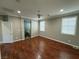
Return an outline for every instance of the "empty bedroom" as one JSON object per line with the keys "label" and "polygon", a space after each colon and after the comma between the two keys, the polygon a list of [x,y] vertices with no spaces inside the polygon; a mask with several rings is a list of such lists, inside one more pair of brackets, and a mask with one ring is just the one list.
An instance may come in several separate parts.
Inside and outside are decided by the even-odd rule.
{"label": "empty bedroom", "polygon": [[0,0],[0,59],[79,59],[79,0]]}

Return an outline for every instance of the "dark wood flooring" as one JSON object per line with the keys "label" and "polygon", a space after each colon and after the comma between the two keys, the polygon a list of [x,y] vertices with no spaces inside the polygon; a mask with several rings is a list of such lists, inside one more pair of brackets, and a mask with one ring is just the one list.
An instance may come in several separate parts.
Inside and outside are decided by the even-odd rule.
{"label": "dark wood flooring", "polygon": [[13,43],[9,44],[2,44],[1,49],[2,59],[79,59],[79,50],[74,49],[71,47],[67,45],[65,45],[61,43],[56,42],[52,40],[50,40],[46,38],[40,37],[34,37],[36,38],[32,38],[31,40],[25,40]]}

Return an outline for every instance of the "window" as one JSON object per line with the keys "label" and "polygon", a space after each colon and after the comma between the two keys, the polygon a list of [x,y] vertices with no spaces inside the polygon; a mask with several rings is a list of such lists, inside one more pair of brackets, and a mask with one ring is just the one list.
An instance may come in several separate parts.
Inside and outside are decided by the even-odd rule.
{"label": "window", "polygon": [[76,33],[76,28],[77,16],[73,16],[75,17],[70,17],[62,18],[62,24],[61,33],[66,34],[75,35]]}
{"label": "window", "polygon": [[40,31],[45,31],[45,21],[40,21]]}

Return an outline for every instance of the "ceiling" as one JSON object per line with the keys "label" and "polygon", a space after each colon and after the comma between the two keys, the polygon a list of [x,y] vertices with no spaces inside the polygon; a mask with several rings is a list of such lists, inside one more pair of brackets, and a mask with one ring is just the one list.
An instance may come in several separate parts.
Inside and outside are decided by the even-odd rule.
{"label": "ceiling", "polygon": [[[18,15],[17,12],[18,9],[19,11],[20,9],[21,13],[20,15],[25,17],[36,18],[37,17],[37,13],[39,13],[36,11],[40,10],[40,14],[42,14],[44,16],[51,15],[49,16],[59,15],[71,12],[78,10],[79,10],[79,0],[0,0],[0,14],[2,15],[6,14],[11,15]],[[64,11],[62,12],[60,12],[60,9],[64,9]]]}

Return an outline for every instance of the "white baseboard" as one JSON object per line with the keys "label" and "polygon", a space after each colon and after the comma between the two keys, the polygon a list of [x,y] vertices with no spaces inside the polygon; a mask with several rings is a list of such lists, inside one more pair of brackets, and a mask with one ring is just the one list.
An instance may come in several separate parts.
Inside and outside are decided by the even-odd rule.
{"label": "white baseboard", "polygon": [[39,35],[42,37],[44,37],[48,39],[53,40],[57,42],[59,42],[70,46],[74,48],[75,49],[79,49],[79,46],[78,46],[71,44],[58,40],[52,38],[48,38],[50,37]]}
{"label": "white baseboard", "polygon": [[34,36],[31,36],[31,38],[37,37],[38,35]]}
{"label": "white baseboard", "polygon": [[[26,40],[24,39],[17,39],[19,40],[14,40],[10,42],[0,42],[0,44],[8,43],[12,43],[17,42],[22,40]],[[32,38],[39,36],[38,35],[34,36],[30,37]]]}
{"label": "white baseboard", "polygon": [[[71,46],[75,49],[79,49],[79,46],[78,46],[71,44],[58,40],[51,38],[50,38],[46,36],[39,35],[39,36],[47,38],[48,39],[58,42]],[[14,40],[13,42],[9,42],[11,43],[23,40],[25,39],[18,39],[20,40]],[[38,35],[34,36],[30,37],[32,38],[37,37]],[[1,45],[3,42],[0,42]]]}
{"label": "white baseboard", "polygon": [[[26,40],[24,39],[19,39],[17,40],[12,41],[15,42],[23,40]],[[38,37],[36,36],[32,36],[31,38]]]}
{"label": "white baseboard", "polygon": [[25,39],[17,39],[19,40],[14,40],[10,42],[0,42],[0,44],[8,43],[12,43],[23,40]]}
{"label": "white baseboard", "polygon": [[12,41],[15,42],[20,41],[25,39],[19,39],[17,40]]}

